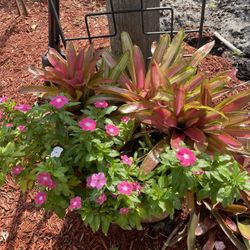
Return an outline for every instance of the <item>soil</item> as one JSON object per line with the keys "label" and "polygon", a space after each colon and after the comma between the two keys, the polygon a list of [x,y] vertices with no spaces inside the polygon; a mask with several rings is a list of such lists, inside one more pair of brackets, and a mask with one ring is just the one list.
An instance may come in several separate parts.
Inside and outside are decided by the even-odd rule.
{"label": "soil", "polygon": [[[216,41],[216,45],[217,50],[215,51],[217,55],[219,54],[228,59],[239,70],[237,76],[238,78],[246,81],[250,81],[250,0],[207,0],[205,15],[205,20],[204,24],[205,30],[209,31],[209,37]],[[199,28],[202,0],[162,0],[161,2],[163,6],[173,7],[174,11],[174,28],[178,30],[181,27],[195,28],[195,29]],[[231,51],[212,34],[215,30],[244,53],[244,55],[240,56]],[[166,11],[162,13],[161,22],[161,29],[169,29],[170,16],[168,11]],[[190,45],[197,45],[197,36],[195,40],[193,35],[191,40],[189,36],[187,40]],[[202,43],[206,42],[205,38]]]}
{"label": "soil", "polygon": [[[250,55],[250,24],[249,26],[250,19],[250,0],[207,0],[206,2],[205,19],[204,26],[210,28],[211,30],[219,32],[219,33],[241,50],[247,55]],[[202,0],[161,0],[162,5],[172,7],[174,10],[174,25],[177,30],[181,27],[198,28],[201,14],[201,10]],[[162,28],[164,28],[164,22],[167,23],[169,22],[167,11],[162,17]]]}
{"label": "soil", "polygon": [[[143,225],[143,231],[124,231],[116,226],[112,226],[107,237],[100,232],[94,233],[85,225],[76,213],[68,213],[64,219],[60,219],[54,213],[47,213],[42,209],[36,208],[33,199],[33,192],[22,194],[10,176],[6,185],[0,188],[0,250],[28,249],[33,250],[45,249],[50,250],[76,250],[80,249],[89,250],[116,250],[131,250],[135,249],[140,250],[161,249],[168,236],[181,220],[178,213],[174,221],[168,219],[160,223]],[[9,96],[19,103],[33,103],[37,97],[19,95],[18,89],[22,86],[30,84],[43,84],[34,82],[32,75],[27,70],[29,64],[41,65],[41,56],[47,51],[47,10],[46,1],[25,0],[30,15],[26,17],[18,17],[17,11],[14,1],[1,0],[0,7],[0,96]],[[84,35],[84,14],[105,8],[105,1],[72,0],[70,1],[61,1],[61,14],[62,26],[66,37]],[[225,59],[217,56],[208,56],[199,69],[209,74],[231,69],[233,65]],[[92,22],[92,28],[97,35],[99,31],[108,33],[107,20],[103,17]],[[231,95],[246,88],[246,84],[235,77],[228,85],[232,88]],[[236,249],[220,230],[215,239],[223,241],[227,249]],[[110,41],[102,39],[95,42],[96,47],[108,47]],[[186,243],[185,238],[174,247],[166,249],[186,249]],[[199,250],[204,244],[207,237],[203,237],[198,240]],[[187,54],[195,50],[190,47],[186,46]],[[84,46],[88,42],[75,42],[79,46]],[[5,232],[9,237],[3,238]]]}

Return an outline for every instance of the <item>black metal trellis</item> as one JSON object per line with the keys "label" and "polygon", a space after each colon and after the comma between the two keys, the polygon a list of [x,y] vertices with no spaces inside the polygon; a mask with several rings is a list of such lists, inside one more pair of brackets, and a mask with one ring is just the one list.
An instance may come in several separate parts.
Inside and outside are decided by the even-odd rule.
{"label": "black metal trellis", "polygon": [[[110,0],[111,11],[102,12],[88,13],[85,17],[85,22],[86,26],[87,36],[74,37],[68,38],[65,37],[60,21],[60,12],[59,8],[60,0],[48,0],[48,5],[49,21],[48,25],[49,35],[48,33],[49,41],[49,47],[56,48],[59,52],[60,37],[65,48],[67,41],[78,40],[88,40],[91,44],[93,39],[105,38],[109,38],[113,37],[117,35],[117,27],[115,15],[119,14],[123,14],[139,12],[141,13],[142,29],[144,34],[147,35],[163,34],[168,33],[172,36],[178,32],[174,30],[174,9],[169,7],[160,7],[144,8],[144,0],[140,0],[141,4],[140,8],[136,9],[124,10],[114,10],[113,3],[114,0]],[[161,11],[166,10],[170,11],[171,15],[170,26],[170,30],[160,31],[150,31],[146,32],[145,30],[144,13],[151,11]],[[106,16],[111,15],[114,29],[114,31],[112,34],[96,35],[91,35],[89,20],[91,17],[102,16],[104,15]],[[198,40],[197,47],[200,47],[203,33],[203,29],[205,17],[206,0],[202,0],[201,15],[199,27],[198,29],[188,29],[184,31],[187,33],[198,32],[199,36]]]}

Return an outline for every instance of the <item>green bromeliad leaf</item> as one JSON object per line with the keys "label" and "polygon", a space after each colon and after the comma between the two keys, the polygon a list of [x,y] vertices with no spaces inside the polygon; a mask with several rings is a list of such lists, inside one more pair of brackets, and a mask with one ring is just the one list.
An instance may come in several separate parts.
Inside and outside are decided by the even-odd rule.
{"label": "green bromeliad leaf", "polygon": [[127,52],[128,50],[129,54],[128,69],[130,73],[131,79],[132,77],[132,82],[136,83],[136,76],[134,63],[133,58],[134,60],[134,50],[132,41],[128,33],[126,32],[122,32],[121,37],[121,41],[123,53]]}
{"label": "green bromeliad leaf", "polygon": [[206,44],[197,50],[193,55],[189,63],[189,65],[194,67],[198,66],[201,62],[209,53],[214,46],[215,42],[213,41],[211,42]]}
{"label": "green bromeliad leaf", "polygon": [[184,106],[184,110],[186,111],[190,109],[204,110],[213,112],[214,113],[219,115],[225,119],[227,120],[228,119],[225,114],[211,107],[203,105],[201,105],[198,103],[189,103],[191,104],[187,104]]}
{"label": "green bromeliad leaf", "polygon": [[121,57],[118,62],[117,65],[114,66],[111,71],[110,78],[111,79],[115,81],[117,81],[120,77],[121,75],[124,71],[127,66],[129,56],[129,52],[125,52]]}
{"label": "green bromeliad leaf", "polygon": [[174,38],[167,50],[163,57],[161,64],[161,69],[164,71],[173,63],[180,52],[182,45],[183,47],[183,42],[185,34],[184,35],[184,30],[180,30],[179,32]]}

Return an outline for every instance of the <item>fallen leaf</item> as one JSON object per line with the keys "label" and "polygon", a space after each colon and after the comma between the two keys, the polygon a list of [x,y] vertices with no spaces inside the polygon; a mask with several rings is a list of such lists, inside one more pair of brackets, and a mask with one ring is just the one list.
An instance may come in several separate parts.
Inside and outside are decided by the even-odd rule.
{"label": "fallen leaf", "polygon": [[36,24],[32,24],[31,27],[32,31],[35,31],[38,25]]}

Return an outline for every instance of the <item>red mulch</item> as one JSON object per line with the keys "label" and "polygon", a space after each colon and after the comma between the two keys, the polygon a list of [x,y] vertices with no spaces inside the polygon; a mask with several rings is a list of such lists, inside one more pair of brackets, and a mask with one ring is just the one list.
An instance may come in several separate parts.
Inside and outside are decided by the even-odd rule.
{"label": "red mulch", "polygon": [[[165,224],[149,225],[145,225],[143,231],[125,231],[115,226],[111,227],[108,237],[105,237],[101,232],[93,233],[82,222],[78,215],[74,213],[67,214],[64,220],[60,219],[53,213],[45,213],[43,209],[36,208],[33,202],[32,192],[23,195],[10,177],[7,184],[0,189],[0,250],[4,249],[7,250],[24,249],[37,250],[41,249],[52,250],[62,249],[73,250],[81,249],[90,250],[114,249],[127,250],[139,250],[160,249],[173,228],[169,227]],[[22,86],[33,83],[33,76],[26,70],[29,64],[41,65],[41,56],[47,51],[47,12],[46,1],[42,0],[26,0],[29,13],[29,17],[18,17],[16,8],[15,1],[1,0],[0,7],[0,96],[6,95],[21,103],[33,103],[36,99],[31,96],[22,96],[18,93],[18,89]],[[92,1],[86,0],[66,0],[61,2],[61,12],[62,26],[65,32],[66,37],[85,35],[84,30],[84,15],[88,12],[105,8],[105,1],[101,0],[96,0]],[[210,73],[214,73],[232,68],[231,64],[223,58],[213,56],[209,56],[200,67],[200,70]],[[108,33],[106,18],[102,17],[97,20],[93,20],[92,24],[92,28],[96,33],[105,31]],[[230,87],[235,87],[235,91],[237,92],[245,88],[240,81],[235,78],[230,84]],[[217,240],[223,240],[227,246],[226,249],[235,249],[222,233],[217,234]],[[97,41],[96,46],[105,47],[109,46],[109,41],[103,39]],[[1,233],[6,231],[10,234],[6,242],[1,240]],[[172,249],[186,249],[186,245],[185,240]],[[77,42],[77,44],[83,46],[87,42]],[[193,48],[188,48],[187,51],[191,52]],[[199,244],[204,244],[204,238]]]}
{"label": "red mulch", "polygon": [[[41,58],[48,48],[48,36],[47,25],[48,21],[47,4],[45,0],[36,1],[34,0],[25,0],[29,13],[29,17],[18,17],[15,1],[0,0],[0,56],[0,96],[7,95],[19,102],[34,102],[35,98],[27,95],[22,96],[17,92],[21,86],[34,83],[32,75],[27,71],[29,64],[41,65]],[[84,21],[84,15],[95,10],[100,10],[104,8],[104,0],[93,1],[83,0],[61,1],[61,21],[63,29],[67,38],[77,36],[86,36]],[[98,20],[92,20],[91,25],[92,33],[96,30],[95,35],[100,31],[107,30],[107,19],[99,16]],[[109,44],[109,40],[99,39],[98,44],[102,47],[107,47]],[[75,43],[82,46],[88,43],[84,41]],[[32,29],[33,25],[37,26]]]}

